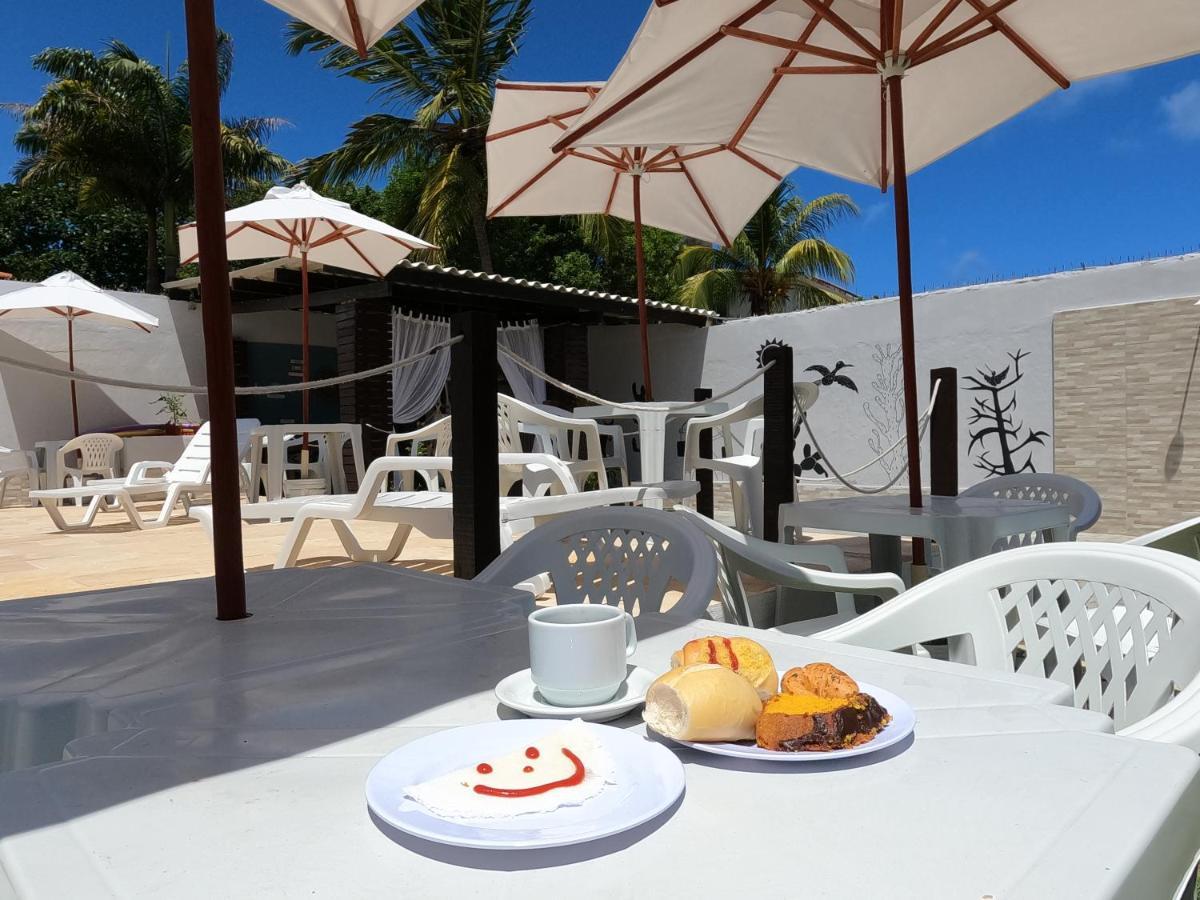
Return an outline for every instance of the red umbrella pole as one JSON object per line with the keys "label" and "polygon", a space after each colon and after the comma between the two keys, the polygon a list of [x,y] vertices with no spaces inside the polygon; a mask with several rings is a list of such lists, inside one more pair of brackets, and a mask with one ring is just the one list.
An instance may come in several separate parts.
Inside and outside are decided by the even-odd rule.
{"label": "red umbrella pole", "polygon": [[[307,251],[301,251],[302,312],[302,381],[306,382],[310,381],[310,343],[309,320],[310,312],[309,308],[310,300],[309,287],[308,256]],[[308,389],[303,389],[302,394],[302,421],[306,423],[310,422],[309,411],[310,398]],[[307,435],[304,439],[305,450],[307,450]]]}
{"label": "red umbrella pole", "polygon": [[639,321],[643,377],[646,401],[653,400],[648,334],[648,312],[646,302],[646,278],[641,207],[641,174],[636,172],[632,175],[635,251],[637,282]]}
{"label": "red umbrella pole", "polygon": [[[76,387],[75,379],[70,379],[70,393],[74,436],[78,437],[80,433]],[[74,316],[73,312],[68,312],[68,339],[69,371],[74,372],[75,368],[73,342],[73,320]]]}
{"label": "red umbrella pole", "polygon": [[208,389],[216,603],[218,620],[233,620],[247,617],[240,517],[240,478],[236,424],[232,320],[225,235],[225,185],[222,168],[216,32],[213,0],[185,0],[188,48],[197,246],[200,265],[202,312]]}
{"label": "red umbrella pole", "polygon": [[[896,73],[886,80],[888,94],[893,153],[893,179],[902,353],[910,507],[919,508],[923,505],[920,465],[920,443],[918,421],[918,404],[911,262],[910,230],[902,91],[902,73]],[[924,541],[915,540],[913,544],[913,565],[925,565]]]}

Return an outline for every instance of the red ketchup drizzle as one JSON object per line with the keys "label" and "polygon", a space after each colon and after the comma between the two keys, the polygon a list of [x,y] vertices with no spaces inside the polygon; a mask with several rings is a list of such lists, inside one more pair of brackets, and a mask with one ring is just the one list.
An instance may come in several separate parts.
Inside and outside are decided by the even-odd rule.
{"label": "red ketchup drizzle", "polygon": [[737,657],[732,648],[731,640],[728,638],[724,638],[723,640],[730,657],[731,663],[731,667],[734,672],[737,672],[739,668],[739,662]]}
{"label": "red ketchup drizzle", "polygon": [[526,757],[531,760],[539,758],[540,754],[539,750],[535,747],[530,747],[526,749],[525,754]]}
{"label": "red ketchup drizzle", "polygon": [[475,785],[473,789],[476,793],[490,796],[514,798],[533,796],[548,792],[554,789],[576,786],[583,782],[585,775],[585,768],[583,762],[569,749],[563,746],[562,753],[574,764],[574,772],[566,778],[558,781],[526,788],[508,789],[496,788],[485,785]]}
{"label": "red ketchup drizzle", "polygon": [[718,662],[715,644],[712,640],[707,640],[708,650],[709,664],[715,664]]}
{"label": "red ketchup drizzle", "polygon": [[523,767],[523,772],[526,773],[531,773],[534,771],[534,767],[530,766],[527,766]]}
{"label": "red ketchup drizzle", "polygon": [[493,768],[489,764],[485,763],[481,763],[476,767],[476,771],[480,774],[489,774],[493,772]]}

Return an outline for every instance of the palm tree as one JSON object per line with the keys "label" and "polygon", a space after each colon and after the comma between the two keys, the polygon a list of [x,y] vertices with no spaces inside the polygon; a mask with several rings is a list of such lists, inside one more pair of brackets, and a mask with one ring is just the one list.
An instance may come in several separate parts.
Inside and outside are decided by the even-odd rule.
{"label": "palm tree", "polygon": [[[81,204],[97,208],[115,203],[129,206],[144,214],[146,231],[146,291],[155,293],[161,288],[159,235],[161,224],[163,264],[167,280],[174,278],[179,262],[176,230],[180,215],[190,207],[193,193],[192,154],[188,77],[185,63],[171,75],[143,58],[123,42],[113,40],[99,54],[76,48],[50,48],[33,57],[33,67],[53,77],[35,104],[6,104],[22,120],[14,143],[24,155],[13,172],[22,184],[79,183]],[[224,172],[231,188],[250,180],[277,178],[288,168],[288,162],[265,145],[282,120],[256,117],[228,121],[223,124]],[[233,50],[231,39],[221,34],[218,45],[221,89],[227,87],[232,70]]]}
{"label": "palm tree", "polygon": [[849,256],[823,238],[832,225],[859,212],[847,194],[830,194],[808,201],[792,195],[786,183],[777,188],[753,216],[729,248],[716,248],[706,245],[685,247],[678,257],[675,276],[679,284],[678,299],[683,304],[728,314],[732,306],[743,298],[748,299],[752,316],[781,311],[790,300],[805,308],[842,303],[857,299],[844,285],[854,279],[854,266]]}
{"label": "palm tree", "polygon": [[491,248],[487,231],[485,137],[491,112],[495,83],[513,58],[530,17],[532,0],[427,0],[414,15],[399,24],[361,60],[355,51],[303,23],[293,22],[288,48],[293,54],[306,50],[323,53],[322,65],[376,86],[376,97],[406,114],[374,113],[352,124],[342,147],[301,164],[309,181],[319,183],[381,173],[399,162],[424,170],[424,183],[413,222],[404,224],[443,248],[456,248],[473,236],[482,270],[493,271]]}

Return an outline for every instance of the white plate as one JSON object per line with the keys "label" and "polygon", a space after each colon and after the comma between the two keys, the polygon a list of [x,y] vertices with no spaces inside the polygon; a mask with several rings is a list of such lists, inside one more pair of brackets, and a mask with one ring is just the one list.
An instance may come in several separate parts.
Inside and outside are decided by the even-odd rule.
{"label": "white plate", "polygon": [[607,785],[603,792],[580,806],[561,808],[551,813],[521,815],[509,819],[472,822],[439,818],[403,795],[405,788],[488,757],[504,754],[563,727],[560,722],[541,720],[512,720],[451,729],[413,741],[386,756],[372,769],[365,786],[368,806],[380,819],[408,834],[439,843],[489,850],[530,849],[571,845],[608,837],[641,825],[666,811],[684,792],[684,769],[678,758],[664,746],[635,733],[593,724],[587,725],[613,758],[616,784]]}
{"label": "white plate", "polygon": [[829,761],[856,757],[879,752],[904,740],[915,730],[916,713],[909,704],[896,695],[887,690],[859,681],[860,690],[874,697],[892,715],[892,721],[869,742],[852,748],[829,751],[776,751],[760,748],[752,743],[722,742],[695,742],[679,740],[675,742],[695,750],[722,756],[782,763],[805,763]]}
{"label": "white plate", "polygon": [[534,718],[571,719],[579,718],[591,722],[606,722],[626,714],[641,705],[645,699],[646,692],[656,677],[651,671],[631,665],[626,680],[614,698],[606,703],[583,707],[563,707],[550,704],[542,698],[532,680],[530,668],[505,677],[495,688],[495,696],[505,706]]}

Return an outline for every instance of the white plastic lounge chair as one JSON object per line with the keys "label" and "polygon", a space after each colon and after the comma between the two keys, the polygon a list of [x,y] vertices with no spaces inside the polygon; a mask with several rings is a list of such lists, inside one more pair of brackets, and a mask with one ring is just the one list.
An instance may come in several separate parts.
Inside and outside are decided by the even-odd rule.
{"label": "white plastic lounge chair", "polygon": [[[28,485],[28,491],[32,491],[38,489],[38,474],[39,470],[36,456],[33,452],[0,447],[0,507],[3,507],[6,495],[10,481],[16,481],[25,480]],[[37,506],[36,501],[31,498],[29,502],[29,506]]]}
{"label": "white plastic lounge chair", "polygon": [[1132,545],[1145,546],[1170,551],[1195,560],[1200,560],[1200,517],[1194,517],[1134,538],[1127,542]]}
{"label": "white plastic lounge chair", "polygon": [[[357,494],[286,499],[242,505],[242,519],[247,522],[275,522],[292,520],[293,524],[278,555],[274,568],[287,568],[296,565],[313,523],[322,520],[331,522],[349,558],[359,562],[391,562],[399,556],[413,528],[433,539],[453,538],[453,495],[448,492],[385,492],[389,476],[401,472],[449,470],[453,459],[444,457],[380,457],[369,466]],[[501,547],[511,544],[515,536],[557,516],[599,506],[660,501],[677,502],[695,494],[699,487],[693,482],[670,482],[659,485],[616,488],[579,493],[570,469],[561,461],[543,454],[499,454],[498,465],[515,467],[534,466],[553,472],[563,493],[555,496],[500,498],[500,523]],[[353,530],[353,523],[365,521],[388,522],[396,526],[385,548],[376,550],[365,548]],[[199,506],[191,511],[212,537],[211,508]]]}
{"label": "white plastic lounge chair", "polygon": [[628,613],[645,618],[661,613],[664,599],[673,582],[684,587],[682,595],[669,610],[674,615],[701,618],[716,588],[716,558],[710,542],[684,518],[668,512],[648,509],[607,508],[586,510],[535,528],[478,574],[474,581],[509,586],[524,586],[547,574],[558,603],[597,603],[622,606]]}
{"label": "white plastic lounge chair", "polygon": [[1200,563],[1165,551],[1125,544],[1061,543],[1018,548],[961,565],[910,590],[881,607],[814,637],[881,649],[894,649],[949,636],[951,659],[995,670],[1060,680],[1074,691],[1075,706],[1109,714],[1122,735],[1182,744],[1200,752]]}
{"label": "white plastic lounge chair", "polygon": [[[176,505],[182,501],[186,509],[195,497],[209,493],[211,463],[209,426],[206,422],[191,439],[176,462],[148,461],[136,463],[125,478],[96,481],[77,487],[33,491],[30,497],[42,503],[57,528],[64,531],[82,530],[92,526],[98,512],[108,504],[119,505],[131,522],[141,529],[153,529],[167,525]],[[89,500],[82,521],[68,524],[57,504],[65,500]],[[251,431],[261,423],[256,419],[239,419],[237,423],[239,455],[244,456],[248,450]],[[166,494],[157,515],[150,518],[143,517],[136,506],[136,500]],[[163,473],[155,478],[149,474],[156,471]]]}
{"label": "white plastic lounge chair", "polygon": [[[777,544],[743,534],[683,506],[675,509],[708,537],[716,547],[719,562],[718,585],[727,621],[759,628],[775,626],[781,591],[788,589],[834,594],[836,613],[777,625],[775,631],[808,635],[848,621],[857,615],[854,594],[871,595],[886,601],[902,592],[905,586],[899,577],[890,573],[849,574],[841,548],[831,544]],[[746,575],[776,585],[774,602],[766,609],[755,610],[747,597],[742,579]],[[824,566],[828,571],[816,570],[812,566]]]}
{"label": "white plastic lounge chair", "polygon": [[[1102,511],[1101,499],[1095,489],[1081,480],[1063,475],[1048,473],[1022,473],[991,478],[977,484],[960,493],[960,497],[975,497],[1037,501],[1069,507],[1071,517],[1069,540],[1074,541],[1080,532],[1090,529],[1100,518]],[[995,550],[1008,549],[1042,541],[1042,532],[1038,531],[1024,535],[1013,535],[996,544]]]}
{"label": "white plastic lounge chair", "polygon": [[[451,453],[451,418],[447,416],[410,432],[389,434],[384,452],[388,456],[404,456],[419,458],[421,447],[428,447],[432,457],[449,457]],[[414,475],[421,475],[427,490],[452,490],[451,470],[435,470],[419,469],[414,471],[407,470],[396,473],[397,484],[393,486],[404,491],[414,490]],[[401,454],[401,446],[410,443],[408,454]]]}
{"label": "white plastic lounge chair", "polygon": [[[589,476],[595,475],[599,490],[609,487],[603,459],[599,428],[594,420],[549,413],[504,394],[497,394],[499,449],[500,453],[518,453],[522,451],[521,426],[536,428],[549,437],[553,454],[567,463],[580,489],[584,488]],[[526,467],[519,473],[511,470],[503,471],[501,481],[501,494],[505,495],[518,480],[526,481],[526,494],[535,494],[544,487],[545,479],[538,479],[541,469]]]}
{"label": "white plastic lounge chair", "polygon": [[[687,423],[684,454],[684,477],[690,479],[698,469],[708,469],[727,476],[732,496],[736,529],[761,538],[763,534],[763,479],[761,453],[761,438],[763,399],[761,395],[724,412],[711,416],[692,419]],[[795,385],[805,409],[810,409],[819,396],[819,386],[809,382],[800,382]],[[719,449],[726,455],[709,459],[700,456],[699,440],[704,431],[714,431],[714,453]],[[746,434],[742,444],[743,453],[734,453],[735,439],[731,425],[747,422]]]}

